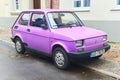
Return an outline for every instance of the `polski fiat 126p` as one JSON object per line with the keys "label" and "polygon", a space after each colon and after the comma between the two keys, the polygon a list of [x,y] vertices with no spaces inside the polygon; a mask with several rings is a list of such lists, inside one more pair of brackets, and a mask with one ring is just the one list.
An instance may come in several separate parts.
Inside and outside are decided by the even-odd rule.
{"label": "polski fiat 126p", "polygon": [[68,67],[73,60],[79,60],[83,58],[98,58],[104,53],[110,49],[110,45],[107,44],[107,35],[105,32],[98,30],[86,27],[84,25],[77,15],[72,11],[61,10],[55,9],[49,9],[43,10],[39,9],[35,9],[33,10],[25,11],[21,12],[17,19],[16,20],[12,28],[12,36],[11,38],[12,40],[15,44],[15,48],[17,52],[17,53],[22,54],[27,50],[35,51],[51,57],[53,58],[54,63],[57,68],[64,69],[68,68]]}

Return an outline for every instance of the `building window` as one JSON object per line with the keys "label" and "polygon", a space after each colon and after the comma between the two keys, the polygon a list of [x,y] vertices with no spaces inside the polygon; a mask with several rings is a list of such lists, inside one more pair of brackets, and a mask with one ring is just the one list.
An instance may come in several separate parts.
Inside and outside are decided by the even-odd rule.
{"label": "building window", "polygon": [[76,9],[81,10],[82,8],[82,10],[87,9],[91,8],[90,7],[90,0],[73,0],[73,5],[74,9]]}
{"label": "building window", "polygon": [[117,0],[116,3],[116,4],[120,6],[120,0]]}
{"label": "building window", "polygon": [[21,9],[21,5],[19,4],[21,4],[20,1],[21,0],[14,0],[14,10],[16,11],[20,11]]}
{"label": "building window", "polygon": [[115,10],[120,10],[120,0],[115,0],[114,7],[112,10],[115,11],[113,10],[117,11]]}
{"label": "building window", "polygon": [[120,11],[120,0],[114,0],[113,5],[114,3],[113,9],[112,7],[111,11]]}
{"label": "building window", "polygon": [[90,7],[90,0],[84,0],[83,4],[85,4],[82,6],[86,7]]}
{"label": "building window", "polygon": [[81,1],[77,0],[75,1],[74,2],[74,7],[81,7]]}

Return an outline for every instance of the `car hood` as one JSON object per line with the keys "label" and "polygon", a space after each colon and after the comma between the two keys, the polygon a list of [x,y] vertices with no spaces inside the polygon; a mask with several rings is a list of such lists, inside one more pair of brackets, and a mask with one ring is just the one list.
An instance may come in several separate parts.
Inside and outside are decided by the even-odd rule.
{"label": "car hood", "polygon": [[106,35],[106,33],[100,30],[98,30],[86,27],[82,26],[83,27],[71,27],[63,28],[53,29],[50,31],[54,33],[54,38],[65,40],[71,41],[74,40],[81,40],[90,38],[94,37],[103,36],[101,35]]}

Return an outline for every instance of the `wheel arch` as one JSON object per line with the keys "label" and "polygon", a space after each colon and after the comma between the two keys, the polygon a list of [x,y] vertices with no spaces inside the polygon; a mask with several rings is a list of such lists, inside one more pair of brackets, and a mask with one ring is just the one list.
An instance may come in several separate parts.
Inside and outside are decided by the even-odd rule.
{"label": "wheel arch", "polygon": [[15,39],[18,38],[23,42],[23,40],[21,36],[17,35],[16,35],[13,40],[15,43]]}
{"label": "wheel arch", "polygon": [[65,44],[58,43],[56,43],[52,45],[51,51],[52,53],[54,49],[58,47],[59,47],[63,48],[67,53],[69,51],[67,47],[68,46],[63,45]]}

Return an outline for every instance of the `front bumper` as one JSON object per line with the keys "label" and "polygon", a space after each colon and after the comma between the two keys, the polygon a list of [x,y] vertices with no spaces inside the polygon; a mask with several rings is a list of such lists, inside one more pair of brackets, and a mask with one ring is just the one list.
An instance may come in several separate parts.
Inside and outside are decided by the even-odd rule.
{"label": "front bumper", "polygon": [[[109,50],[110,49],[110,45],[108,44],[103,47],[99,49],[91,51],[85,52],[71,52],[67,54],[69,59],[73,61],[86,59],[90,59],[91,58],[90,55],[91,53],[99,50],[105,49],[105,52]],[[99,54],[99,56],[100,56],[100,55]]]}

